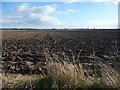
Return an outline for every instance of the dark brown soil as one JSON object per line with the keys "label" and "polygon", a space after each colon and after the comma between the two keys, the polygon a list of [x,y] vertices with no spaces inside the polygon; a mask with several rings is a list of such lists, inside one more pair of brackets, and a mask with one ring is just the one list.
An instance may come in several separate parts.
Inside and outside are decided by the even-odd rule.
{"label": "dark brown soil", "polygon": [[120,32],[116,30],[106,31],[108,30],[99,31],[95,30],[85,31],[47,31],[41,31],[37,30],[39,31],[3,31],[2,34],[3,39],[2,42],[2,55],[3,71],[6,73],[11,73],[32,74],[37,74],[44,73],[41,71],[44,71],[47,75],[46,67],[45,69],[46,60],[50,60],[50,56],[51,57],[53,61],[57,59],[62,62],[64,59],[66,61],[65,56],[69,58],[70,62],[76,61],[75,62],[76,64],[81,63],[88,74],[92,76],[96,75],[99,76],[103,76],[104,72],[106,72],[106,69],[111,74],[118,73],[120,72],[119,67],[120,69],[120,50],[119,46],[118,35]]}

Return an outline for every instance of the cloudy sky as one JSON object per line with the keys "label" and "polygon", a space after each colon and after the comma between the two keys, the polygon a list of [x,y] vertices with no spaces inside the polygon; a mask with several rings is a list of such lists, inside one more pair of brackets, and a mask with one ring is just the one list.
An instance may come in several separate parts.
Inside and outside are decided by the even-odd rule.
{"label": "cloudy sky", "polygon": [[2,20],[0,20],[1,24],[2,22],[2,27],[8,28],[12,28],[16,27],[21,28],[117,28],[118,26],[118,2],[115,0],[112,1],[108,0],[105,1],[107,2],[102,2],[106,0],[93,0],[92,2],[77,2],[77,0],[67,0],[63,2],[2,2]]}

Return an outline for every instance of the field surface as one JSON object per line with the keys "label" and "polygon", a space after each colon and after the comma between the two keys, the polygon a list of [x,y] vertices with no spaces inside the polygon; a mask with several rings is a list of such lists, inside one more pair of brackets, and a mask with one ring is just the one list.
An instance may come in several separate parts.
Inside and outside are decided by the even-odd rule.
{"label": "field surface", "polygon": [[94,78],[102,77],[106,77],[107,79],[107,83],[108,85],[112,85],[112,87],[118,87],[118,82],[119,84],[118,78],[120,71],[120,54],[119,41],[118,36],[120,32],[116,30],[112,30],[108,31],[106,30],[98,31],[100,30],[80,31],[52,31],[46,30],[36,31],[33,30],[29,31],[3,31],[2,34],[2,57],[3,69],[3,73],[8,74],[12,74],[31,75],[36,74],[47,75],[49,70],[46,68],[47,64],[47,62],[64,63],[64,62],[71,63],[71,61],[73,65],[79,66],[80,63],[84,71],[83,72],[84,76],[89,77],[96,77]]}

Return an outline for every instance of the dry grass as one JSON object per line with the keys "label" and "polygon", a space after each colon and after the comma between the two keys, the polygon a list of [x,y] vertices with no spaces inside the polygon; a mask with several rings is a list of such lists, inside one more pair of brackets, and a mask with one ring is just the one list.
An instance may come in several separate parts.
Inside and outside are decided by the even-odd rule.
{"label": "dry grass", "polygon": [[[75,62],[74,56],[72,62],[70,62],[69,58],[67,56],[63,55],[65,60],[61,61],[60,62],[55,54],[54,55],[54,62],[53,60],[48,53],[44,54],[46,55],[46,63],[47,75],[19,75],[21,74],[15,75],[11,74],[5,75],[4,74],[2,78],[3,84],[3,88],[55,88],[59,89],[64,88],[102,88],[109,87],[106,82],[106,77],[97,78],[93,77],[86,77],[84,74],[84,70],[82,64],[77,64],[73,63]],[[79,55],[78,56],[79,58]]]}
{"label": "dry grass", "polygon": [[[48,70],[48,77],[51,77],[53,79],[54,83],[52,87],[55,87],[56,88],[60,86],[62,87],[67,87],[71,88],[72,87],[76,87],[80,82],[78,81],[83,81],[81,80],[85,78],[82,66],[83,65],[79,64],[79,69],[77,65],[73,65],[72,63],[67,64],[69,63],[65,62],[62,63],[58,62],[60,63],[48,62],[47,66],[46,66]],[[63,86],[62,85],[63,83]]]}
{"label": "dry grass", "polygon": [[36,82],[41,80],[42,78],[42,76],[40,75],[27,75],[15,74],[17,75],[13,74],[9,74],[7,75],[3,75],[2,80],[3,85],[1,86],[4,88],[32,88],[36,87]]}
{"label": "dry grass", "polygon": [[19,75],[21,74],[15,75],[11,74],[5,75],[4,74],[2,79],[3,81],[3,87],[6,88],[55,88],[59,89],[64,88],[107,88],[111,86],[109,86],[105,83],[106,79],[105,77],[97,78],[90,77],[86,77],[84,74],[84,71],[81,64],[77,65],[75,65],[72,63],[63,62],[59,63],[53,62],[47,62],[47,66],[46,67],[48,71],[48,74],[44,76],[40,75]]}
{"label": "dry grass", "polygon": [[[80,64],[77,65],[72,63],[71,61],[71,63],[65,62],[61,62],[57,63],[53,62],[48,62],[46,68],[47,66],[48,72],[48,74],[46,78],[44,78],[46,84],[42,87],[44,88],[48,87],[45,85],[50,85],[49,88],[59,88],[57,89],[62,88],[101,88],[110,87],[105,83],[105,79],[104,77],[98,78],[90,77],[86,77],[84,74],[83,66]],[[51,83],[48,82],[51,81]]]}

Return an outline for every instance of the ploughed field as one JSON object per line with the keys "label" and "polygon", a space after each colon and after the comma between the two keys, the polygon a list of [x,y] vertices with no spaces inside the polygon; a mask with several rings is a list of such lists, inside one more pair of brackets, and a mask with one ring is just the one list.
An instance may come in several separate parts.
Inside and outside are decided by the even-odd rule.
{"label": "ploughed field", "polygon": [[120,52],[118,37],[119,32],[116,30],[109,30],[111,31],[104,30],[100,31],[96,30],[84,31],[50,31],[48,30],[34,31],[30,30],[32,31],[3,31],[2,34],[2,55],[3,71],[4,73],[23,74],[47,74],[46,63],[48,61],[62,62],[66,61],[68,62],[72,62],[76,65],[80,63],[83,67],[84,72],[85,76],[89,76],[94,77],[94,76],[101,77],[106,75],[111,76],[115,75],[120,73],[120,55],[119,57]]}

